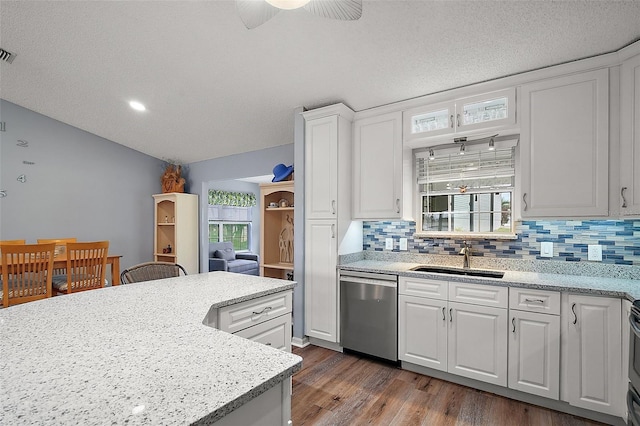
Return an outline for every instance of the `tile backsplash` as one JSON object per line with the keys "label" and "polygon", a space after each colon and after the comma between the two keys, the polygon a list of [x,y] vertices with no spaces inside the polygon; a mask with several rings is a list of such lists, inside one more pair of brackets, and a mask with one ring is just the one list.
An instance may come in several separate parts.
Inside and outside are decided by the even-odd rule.
{"label": "tile backsplash", "polygon": [[[473,251],[473,256],[533,260],[578,262],[587,261],[588,244],[598,244],[602,246],[602,263],[609,264],[640,266],[640,220],[558,220],[542,221],[519,221],[516,226],[517,240],[475,239],[470,241]],[[423,254],[458,255],[463,243],[463,239],[443,238],[422,238],[414,237],[417,223],[404,221],[371,221],[363,223],[363,251],[384,251],[386,238],[394,238],[394,252],[398,252],[398,245],[400,237],[408,239],[408,253]],[[540,257],[540,243],[546,241],[554,242],[554,256],[550,258]]]}

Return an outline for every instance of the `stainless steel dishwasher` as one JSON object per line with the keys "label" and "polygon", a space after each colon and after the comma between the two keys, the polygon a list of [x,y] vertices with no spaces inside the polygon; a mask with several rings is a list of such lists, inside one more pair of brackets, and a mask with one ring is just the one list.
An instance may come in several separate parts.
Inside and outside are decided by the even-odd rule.
{"label": "stainless steel dishwasher", "polygon": [[346,271],[340,271],[340,343],[343,348],[397,362],[397,276],[381,274]]}

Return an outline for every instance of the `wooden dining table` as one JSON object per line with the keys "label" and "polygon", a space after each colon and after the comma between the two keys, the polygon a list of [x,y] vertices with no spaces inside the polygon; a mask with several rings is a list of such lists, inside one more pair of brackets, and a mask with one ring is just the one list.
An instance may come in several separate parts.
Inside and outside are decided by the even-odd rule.
{"label": "wooden dining table", "polygon": [[[112,279],[112,285],[120,285],[120,259],[123,255],[108,254],[107,259],[107,264],[110,268]],[[55,256],[54,259],[53,269],[65,269],[67,265],[67,254],[66,249],[65,251]],[[2,260],[0,257],[0,275],[2,272]]]}

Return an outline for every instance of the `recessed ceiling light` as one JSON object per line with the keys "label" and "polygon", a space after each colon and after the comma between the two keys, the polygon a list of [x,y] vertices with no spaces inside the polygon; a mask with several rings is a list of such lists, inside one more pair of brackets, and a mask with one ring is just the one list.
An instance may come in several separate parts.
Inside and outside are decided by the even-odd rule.
{"label": "recessed ceiling light", "polygon": [[145,111],[146,109],[145,105],[139,102],[135,101],[130,101],[129,104],[132,109],[139,111]]}

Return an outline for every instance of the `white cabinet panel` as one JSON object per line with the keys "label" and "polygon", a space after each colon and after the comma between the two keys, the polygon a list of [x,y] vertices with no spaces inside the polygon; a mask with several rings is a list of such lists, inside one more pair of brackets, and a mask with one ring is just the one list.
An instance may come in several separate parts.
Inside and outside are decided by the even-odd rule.
{"label": "white cabinet panel", "polygon": [[305,245],[305,301],[305,317],[306,335],[332,342],[337,342],[337,321],[338,303],[337,290],[338,286],[336,265],[337,261],[337,246],[335,221],[329,220],[315,220],[306,222]]}
{"label": "white cabinet panel", "polygon": [[560,313],[560,293],[556,291],[541,290],[524,288],[509,288],[509,308],[524,311],[536,312],[548,314],[559,315]]}
{"label": "white cabinet panel", "polygon": [[450,320],[448,339],[448,371],[463,376],[502,386],[507,386],[507,309],[449,302]]}
{"label": "white cabinet panel", "polygon": [[425,297],[433,299],[447,300],[448,294],[448,287],[449,283],[447,281],[432,279],[410,278],[412,277],[399,276],[398,291],[401,294],[412,296]]}
{"label": "white cabinet panel", "polygon": [[449,293],[448,299],[451,301],[487,306],[491,306],[503,308],[507,308],[508,304],[508,287],[502,287],[478,284],[455,282],[449,282]]}
{"label": "white cabinet panel", "polygon": [[608,174],[609,96],[608,68],[589,72],[540,81],[522,86],[522,122],[520,149],[522,185],[521,217],[561,217],[606,216],[608,212]]}
{"label": "white cabinet panel", "polygon": [[284,351],[291,352],[291,314],[286,314],[240,331],[234,334]]}
{"label": "white cabinet panel", "polygon": [[447,302],[443,300],[436,300],[418,297],[399,295],[398,316],[399,320],[398,341],[399,347],[398,354],[400,360],[409,362],[447,372]]}
{"label": "white cabinet panel", "polygon": [[621,130],[620,134],[621,166],[620,210],[623,215],[640,215],[640,54],[624,62],[621,68],[621,86],[620,90],[621,102]]}
{"label": "white cabinet panel", "polygon": [[511,310],[510,314],[511,318],[509,338],[509,364],[508,383],[510,388],[537,395],[554,399],[559,399],[560,355],[560,321],[559,316],[539,313]]}
{"label": "white cabinet panel", "polygon": [[562,364],[563,374],[566,378],[565,385],[562,391],[562,399],[576,406],[614,415],[620,415],[623,397],[621,393],[621,299],[568,294],[563,296],[563,310],[562,314],[563,328],[563,355]]}
{"label": "white cabinet panel", "polygon": [[338,191],[338,128],[339,116],[333,115],[326,117],[307,121],[305,129],[305,213],[306,219],[318,219],[335,218],[337,213]]}
{"label": "white cabinet panel", "polygon": [[359,120],[354,123],[353,187],[353,219],[387,219],[400,218],[402,214],[402,197],[403,165],[401,113],[399,112]]}

